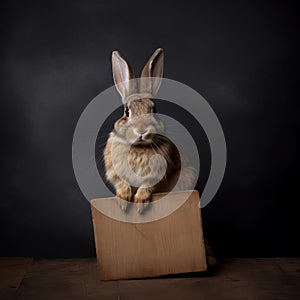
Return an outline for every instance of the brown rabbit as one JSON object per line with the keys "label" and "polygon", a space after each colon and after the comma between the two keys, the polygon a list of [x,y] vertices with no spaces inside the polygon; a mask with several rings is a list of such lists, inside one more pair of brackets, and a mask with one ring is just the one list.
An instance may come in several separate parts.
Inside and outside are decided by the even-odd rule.
{"label": "brown rabbit", "polygon": [[[137,82],[133,70],[117,51],[112,52],[112,66],[114,81],[117,89],[121,96],[124,107],[124,115],[115,122],[114,129],[110,134],[104,152],[104,158],[107,180],[111,182],[115,188],[120,207],[126,211],[127,201],[134,201],[137,205],[137,209],[141,213],[148,204],[152,193],[157,192],[166,192],[172,190],[179,179],[177,187],[182,190],[187,190],[195,187],[197,177],[194,168],[183,162],[175,145],[163,135],[164,131],[164,124],[154,114],[155,102],[154,98],[159,88],[163,72],[163,51],[160,47],[152,55],[142,70],[139,91]],[[206,248],[207,262],[209,266],[215,266],[216,262],[213,252],[206,241]],[[151,157],[157,153],[165,158],[165,164],[162,162],[151,165]],[[132,178],[139,175],[140,181]],[[180,172],[183,176],[179,177]]]}
{"label": "brown rabbit", "polygon": [[[111,182],[115,188],[117,198],[122,209],[126,211],[127,201],[132,201],[136,203],[138,211],[142,212],[144,208],[148,205],[152,193],[157,192],[166,192],[171,190],[177,182],[180,172],[184,172],[184,175],[178,185],[179,189],[193,189],[195,185],[196,177],[195,171],[192,167],[186,166],[181,161],[179,152],[173,143],[163,135],[164,131],[164,125],[161,120],[155,117],[154,111],[155,103],[154,97],[160,85],[163,72],[163,50],[159,47],[150,58],[143,69],[141,74],[140,87],[139,92],[137,82],[133,70],[117,51],[112,52],[112,68],[114,80],[117,89],[121,96],[124,107],[124,114],[120,119],[115,122],[114,129],[110,134],[104,152],[104,158],[107,180]],[[157,161],[151,165],[151,157],[158,154],[165,158],[164,162]],[[140,177],[134,185],[135,177]]]}

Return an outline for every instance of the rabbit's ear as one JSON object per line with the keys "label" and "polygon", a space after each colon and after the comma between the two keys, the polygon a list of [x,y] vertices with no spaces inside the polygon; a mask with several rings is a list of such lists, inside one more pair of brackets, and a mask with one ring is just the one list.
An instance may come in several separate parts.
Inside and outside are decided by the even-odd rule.
{"label": "rabbit's ear", "polygon": [[123,104],[129,95],[133,93],[137,93],[137,82],[135,78],[135,75],[132,69],[128,63],[122,58],[118,51],[113,51],[112,54],[112,69],[114,81],[117,89],[122,98]]}
{"label": "rabbit's ear", "polygon": [[142,93],[151,93],[154,97],[159,88],[161,83],[161,79],[163,75],[164,55],[163,50],[162,48],[158,48],[153,54],[148,61],[144,67],[141,74],[140,91]]}

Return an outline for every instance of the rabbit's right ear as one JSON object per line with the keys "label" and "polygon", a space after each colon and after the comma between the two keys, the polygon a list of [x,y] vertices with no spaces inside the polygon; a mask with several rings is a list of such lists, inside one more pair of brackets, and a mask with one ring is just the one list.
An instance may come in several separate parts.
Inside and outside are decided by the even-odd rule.
{"label": "rabbit's right ear", "polygon": [[137,93],[137,82],[135,78],[135,75],[132,69],[128,63],[122,58],[118,51],[113,51],[112,54],[112,70],[113,74],[114,82],[118,91],[122,98],[123,103],[125,104],[126,98],[130,95],[134,93]]}
{"label": "rabbit's right ear", "polygon": [[142,93],[149,93],[155,96],[160,86],[163,74],[164,56],[163,50],[162,48],[158,48],[152,55],[144,67],[141,74],[140,91]]}

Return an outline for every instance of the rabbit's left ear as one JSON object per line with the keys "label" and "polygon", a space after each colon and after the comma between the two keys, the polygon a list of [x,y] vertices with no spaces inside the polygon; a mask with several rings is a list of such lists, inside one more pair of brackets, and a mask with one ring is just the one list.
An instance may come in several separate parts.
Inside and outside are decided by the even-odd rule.
{"label": "rabbit's left ear", "polygon": [[118,91],[122,98],[123,103],[125,104],[126,98],[127,97],[132,94],[137,92],[137,82],[133,70],[129,64],[127,63],[125,59],[123,59],[118,51],[113,51],[112,54],[112,68],[115,85]]}
{"label": "rabbit's left ear", "polygon": [[148,61],[144,67],[141,74],[140,91],[142,93],[149,93],[155,96],[160,86],[162,77],[163,75],[164,55],[163,50],[162,48],[158,48],[153,54]]}

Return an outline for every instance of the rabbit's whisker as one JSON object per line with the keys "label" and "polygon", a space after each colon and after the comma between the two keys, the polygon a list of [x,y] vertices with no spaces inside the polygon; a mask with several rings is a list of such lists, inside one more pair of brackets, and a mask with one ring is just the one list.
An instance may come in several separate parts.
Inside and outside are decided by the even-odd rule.
{"label": "rabbit's whisker", "polygon": [[158,146],[155,142],[154,140],[153,143],[156,148],[159,152],[155,152],[159,154],[160,154],[166,159],[169,164],[175,168],[175,166],[171,160],[168,154],[163,148]]}

